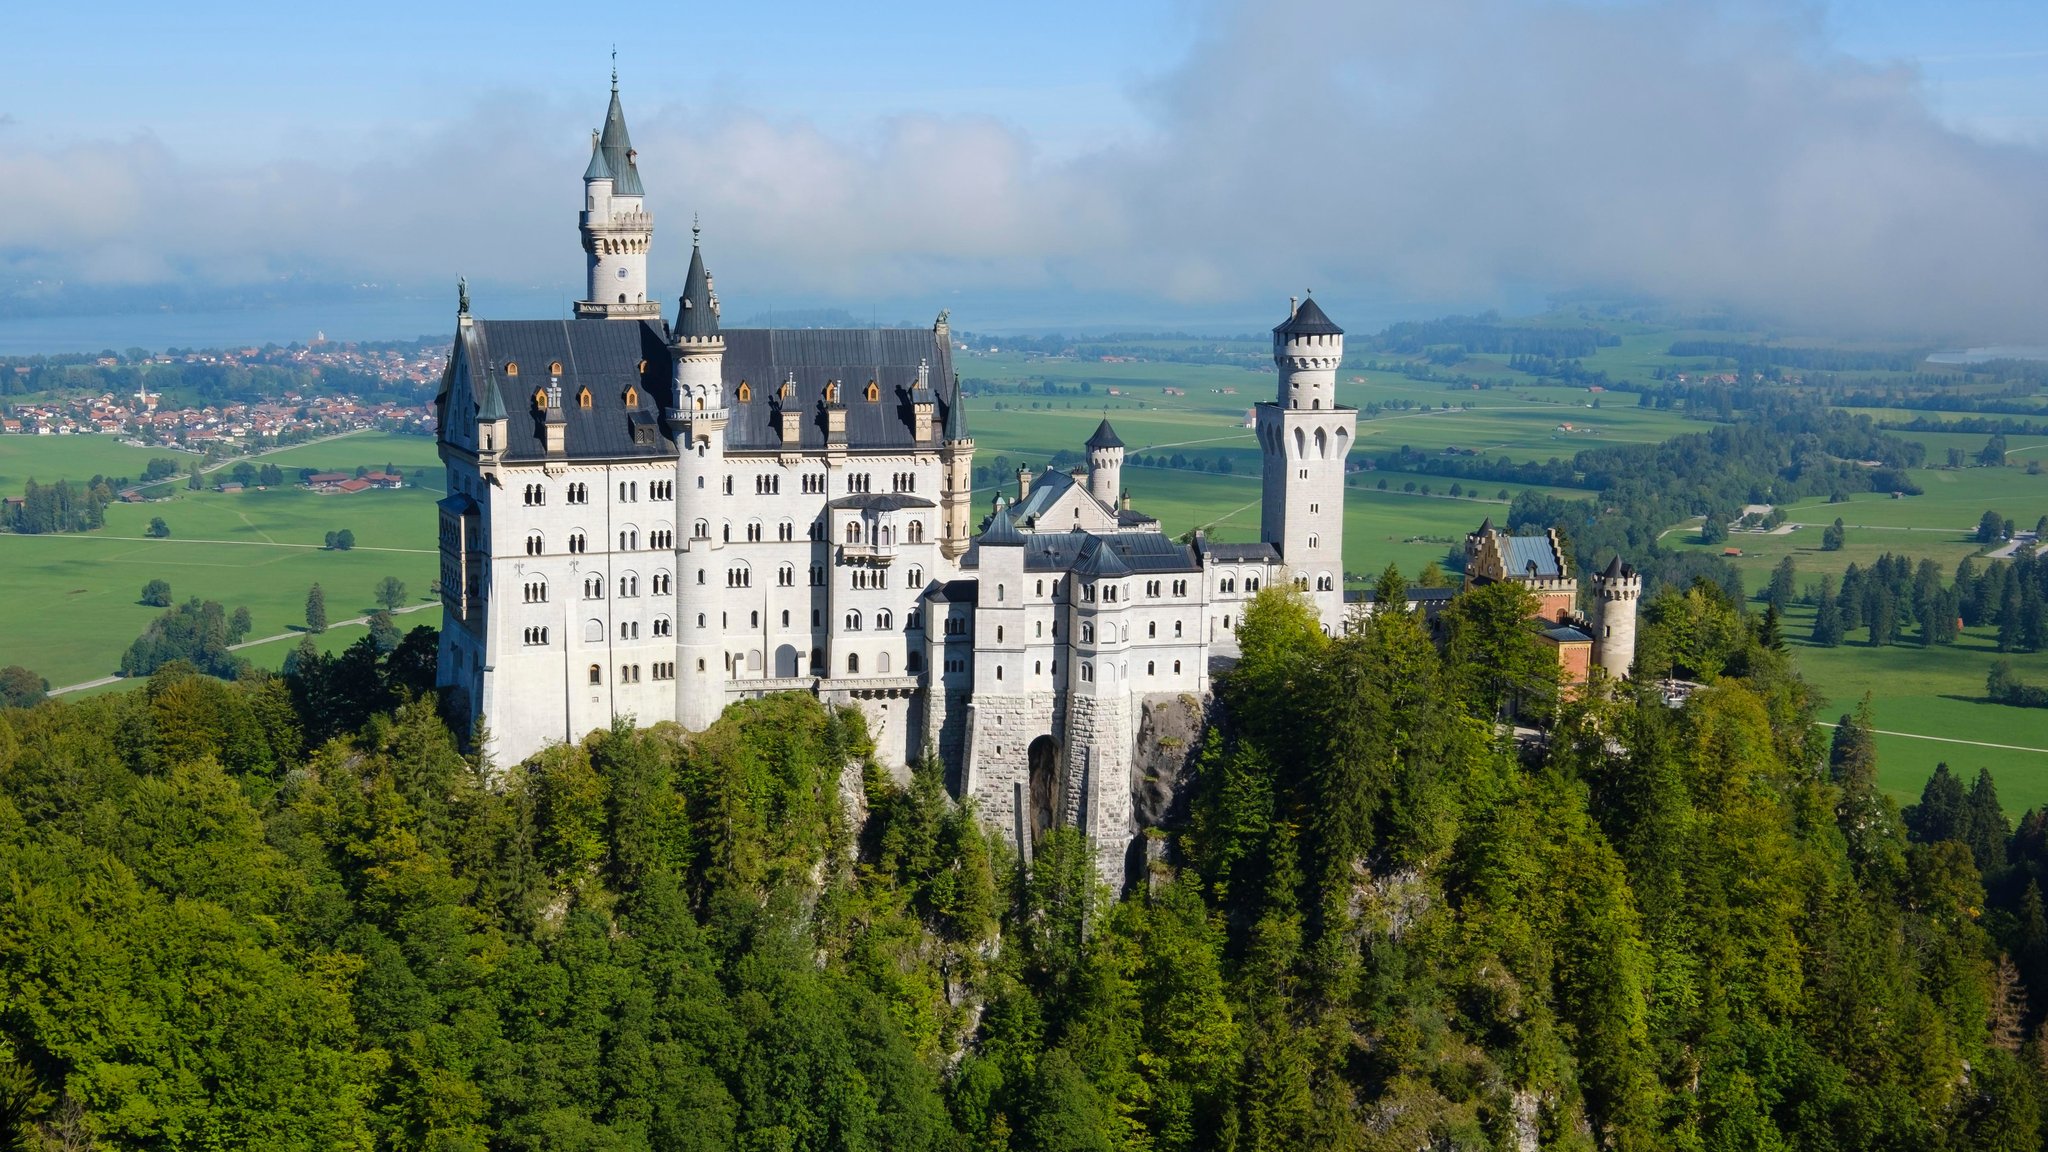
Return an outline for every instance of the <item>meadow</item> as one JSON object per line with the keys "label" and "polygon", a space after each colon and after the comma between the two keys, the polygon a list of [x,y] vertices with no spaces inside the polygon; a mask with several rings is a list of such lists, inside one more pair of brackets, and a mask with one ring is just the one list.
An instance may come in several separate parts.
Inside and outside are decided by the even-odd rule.
{"label": "meadow", "polygon": [[[265,456],[291,472],[301,467],[341,470],[394,463],[423,484],[401,490],[323,496],[292,487],[231,493],[177,489],[167,500],[109,506],[104,530],[92,533],[37,536],[0,535],[0,562],[8,570],[14,610],[0,620],[0,664],[24,664],[60,687],[112,674],[127,646],[161,610],[138,603],[141,586],[153,577],[168,580],[178,601],[193,596],[250,608],[253,639],[302,627],[306,591],[317,581],[326,593],[330,620],[374,609],[373,588],[387,574],[404,580],[415,603],[425,601],[437,573],[434,502],[442,495],[431,440],[362,433]],[[102,438],[6,438],[26,443],[11,456],[53,479],[82,468],[98,469],[104,459],[78,450]],[[345,553],[323,549],[325,533],[345,528],[356,534],[356,548]],[[245,653],[274,667],[290,644]],[[151,540],[145,533],[153,517],[163,517],[172,535]],[[413,622],[429,622],[430,613],[411,615]]]}

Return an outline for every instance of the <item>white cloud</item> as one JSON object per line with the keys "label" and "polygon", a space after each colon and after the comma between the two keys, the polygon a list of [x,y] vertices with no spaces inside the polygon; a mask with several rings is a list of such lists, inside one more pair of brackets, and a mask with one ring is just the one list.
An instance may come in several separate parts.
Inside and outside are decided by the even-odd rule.
{"label": "white cloud", "polygon": [[[1206,31],[1185,60],[1139,92],[1150,133],[1081,157],[1047,158],[1026,131],[991,119],[903,115],[853,135],[734,108],[649,108],[627,104],[659,223],[657,275],[679,276],[688,212],[700,210],[726,295],[755,291],[864,299],[983,291],[1112,294],[1206,304],[1273,299],[1311,283],[1336,302],[1348,291],[1488,300],[1510,285],[1599,286],[1858,326],[2036,338],[2048,282],[2048,152],[1967,137],[1940,123],[1910,69],[1870,66],[1830,52],[1810,23],[1753,19],[1748,8],[1707,2],[1535,5],[1507,0],[1272,1],[1203,9]],[[359,162],[255,161],[242,170],[197,169],[148,139],[43,150],[0,136],[0,267],[110,281],[233,280],[292,273],[360,279],[562,281],[576,275],[573,222],[586,128],[600,110],[596,93],[574,110],[516,93],[486,98],[459,122],[395,136]]]}

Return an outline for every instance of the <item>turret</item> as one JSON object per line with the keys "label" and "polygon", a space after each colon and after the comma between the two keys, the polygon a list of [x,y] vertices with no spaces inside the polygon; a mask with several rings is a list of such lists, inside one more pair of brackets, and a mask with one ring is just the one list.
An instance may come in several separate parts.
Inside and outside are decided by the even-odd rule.
{"label": "turret", "polygon": [[1618,679],[1631,675],[1635,650],[1637,604],[1642,590],[1642,577],[1631,567],[1623,564],[1618,554],[1603,571],[1593,576],[1591,583],[1595,612],[1595,661],[1611,677]]}
{"label": "turret", "polygon": [[726,473],[723,438],[727,423],[722,376],[723,339],[719,329],[717,302],[694,227],[691,260],[670,341],[674,370],[669,424],[677,446],[678,557],[676,630],[679,667],[676,683],[678,720],[689,730],[702,730],[716,719],[725,704],[725,576],[719,555],[730,510],[723,504]]}
{"label": "turret", "polygon": [[603,129],[592,133],[592,155],[584,174],[585,201],[578,225],[587,259],[588,284],[586,298],[575,304],[578,318],[607,319],[646,319],[660,316],[659,302],[649,297],[647,261],[651,245],[652,217],[643,207],[644,192],[621,106],[615,68],[612,78],[611,99]]}
{"label": "turret", "polygon": [[1343,356],[1343,330],[1330,320],[1311,297],[1297,303],[1290,299],[1290,318],[1274,329],[1274,359],[1279,371],[1278,403],[1284,408],[1317,410],[1335,408],[1335,375]]}
{"label": "turret", "polygon": [[1088,484],[1089,493],[1107,507],[1114,510],[1118,505],[1125,447],[1105,416],[1086,443],[1089,461]]}
{"label": "turret", "polygon": [[[972,472],[975,443],[968,430],[964,400],[957,375],[945,400],[940,453],[942,472],[942,496],[943,533],[940,545],[941,555],[950,560],[958,560],[969,547],[972,488]],[[948,317],[943,311],[934,326],[934,333],[947,339]]]}
{"label": "turret", "polygon": [[1345,460],[1355,435],[1356,410],[1336,404],[1335,377],[1343,356],[1343,332],[1312,299],[1290,300],[1289,316],[1273,329],[1274,359],[1279,374],[1276,401],[1256,406],[1255,421],[1263,459],[1261,537],[1277,549],[1297,585],[1310,593],[1327,632],[1336,633],[1344,620],[1342,550]]}

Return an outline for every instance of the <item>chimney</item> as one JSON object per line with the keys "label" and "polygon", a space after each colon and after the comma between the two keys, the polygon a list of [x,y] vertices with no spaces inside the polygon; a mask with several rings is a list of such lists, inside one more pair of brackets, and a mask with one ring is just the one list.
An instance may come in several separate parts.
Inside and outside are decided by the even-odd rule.
{"label": "chimney", "polygon": [[802,414],[800,410],[786,406],[779,413],[782,446],[786,449],[793,450],[799,446]]}
{"label": "chimney", "polygon": [[1131,507],[1131,499],[1128,490],[1124,490],[1120,495],[1118,507],[1122,511],[1129,511]]}
{"label": "chimney", "polygon": [[1021,501],[1027,497],[1031,486],[1032,476],[1031,470],[1028,466],[1020,465],[1017,472],[1018,488],[1017,500]]}

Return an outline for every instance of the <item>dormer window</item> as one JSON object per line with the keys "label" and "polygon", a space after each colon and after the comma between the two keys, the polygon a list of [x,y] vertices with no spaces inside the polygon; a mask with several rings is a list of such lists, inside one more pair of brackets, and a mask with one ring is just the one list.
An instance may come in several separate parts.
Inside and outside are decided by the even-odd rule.
{"label": "dormer window", "polygon": [[537,388],[534,394],[534,407],[544,410],[547,406],[547,396],[545,388]]}
{"label": "dormer window", "polygon": [[836,381],[827,381],[825,388],[825,399],[827,403],[836,403],[838,400],[838,387]]}
{"label": "dormer window", "polygon": [[549,368],[549,372],[551,376],[560,376],[562,373],[562,364],[558,360],[550,363]]}
{"label": "dormer window", "polygon": [[637,389],[629,386],[625,391],[624,396],[624,402],[627,408],[638,408],[638,400]]}
{"label": "dormer window", "polygon": [[519,369],[517,363],[509,361],[505,364],[504,372],[507,377],[515,377],[519,375]]}
{"label": "dormer window", "polygon": [[579,390],[578,399],[578,405],[580,409],[587,410],[591,409],[592,405],[592,397],[590,391],[587,386]]}
{"label": "dormer window", "polygon": [[782,384],[779,391],[779,398],[785,400],[793,399],[795,382],[793,373],[791,373]]}
{"label": "dormer window", "polygon": [[875,380],[870,380],[867,385],[865,393],[866,399],[870,402],[877,402],[880,397],[880,391]]}
{"label": "dormer window", "polygon": [[751,401],[751,390],[749,384],[743,379],[739,384],[737,390],[737,400],[741,403],[746,403]]}

